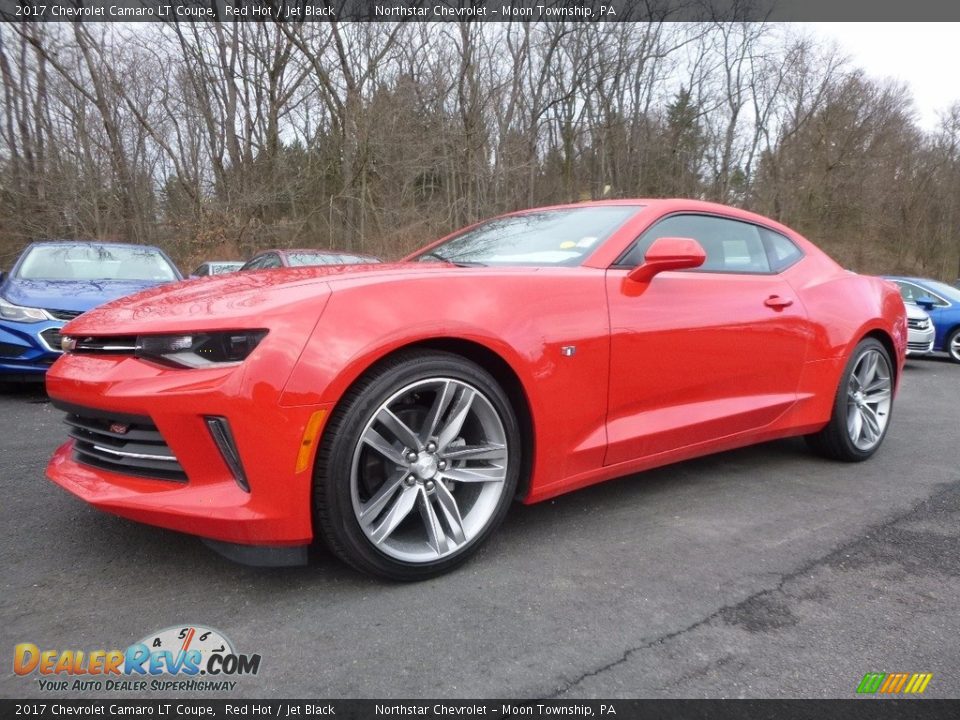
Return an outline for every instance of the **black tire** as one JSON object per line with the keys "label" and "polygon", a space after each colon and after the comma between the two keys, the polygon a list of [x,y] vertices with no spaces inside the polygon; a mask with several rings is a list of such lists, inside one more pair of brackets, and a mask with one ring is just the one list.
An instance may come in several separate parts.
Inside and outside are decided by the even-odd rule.
{"label": "black tire", "polygon": [[[808,444],[818,454],[831,459],[847,462],[861,462],[871,457],[879,448],[888,430],[893,408],[892,388],[895,381],[895,370],[889,354],[883,344],[872,338],[865,338],[855,348],[844,368],[835,396],[831,418],[827,425],[819,432],[805,437]],[[857,446],[852,438],[847,424],[848,410],[848,389],[855,369],[866,353],[878,352],[884,358],[889,369],[891,381],[889,409],[886,413],[886,421],[878,438],[872,446],[866,449]]]}
{"label": "black tire", "polygon": [[[410,350],[400,352],[376,365],[351,387],[335,410],[324,433],[314,471],[314,516],[317,533],[335,555],[358,570],[390,580],[417,581],[443,574],[460,565],[476,552],[502,522],[514,497],[521,465],[521,436],[515,414],[505,393],[493,377],[483,368],[459,355],[440,351]],[[431,561],[408,562],[391,556],[375,544],[361,526],[352,494],[361,481],[351,479],[355,462],[368,450],[361,442],[361,435],[370,427],[374,417],[390,399],[413,384],[445,380],[469,385],[486,399],[498,417],[505,435],[505,474],[503,489],[498,499],[488,502],[483,515],[493,509],[488,521],[451,554]],[[426,492],[417,496],[417,503],[431,504]],[[429,480],[418,479],[417,483],[430,484]],[[408,517],[404,522],[413,523],[416,519]],[[359,478],[362,471],[358,469],[354,478]],[[459,485],[451,493],[459,491]]]}
{"label": "black tire", "polygon": [[960,363],[960,326],[952,331],[946,341],[944,349],[948,354],[952,361]]}

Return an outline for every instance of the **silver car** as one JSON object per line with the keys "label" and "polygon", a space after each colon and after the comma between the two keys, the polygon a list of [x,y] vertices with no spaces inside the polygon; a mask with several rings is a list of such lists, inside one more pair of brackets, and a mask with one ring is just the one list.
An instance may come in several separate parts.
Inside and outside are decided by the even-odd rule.
{"label": "silver car", "polygon": [[904,303],[907,311],[908,331],[907,356],[921,356],[932,352],[935,338],[935,327],[928,314],[919,307],[911,303]]}

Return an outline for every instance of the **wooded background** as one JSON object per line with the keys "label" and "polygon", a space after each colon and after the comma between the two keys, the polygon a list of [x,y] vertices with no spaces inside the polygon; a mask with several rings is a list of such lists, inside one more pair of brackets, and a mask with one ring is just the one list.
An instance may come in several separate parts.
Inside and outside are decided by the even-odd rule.
{"label": "wooded background", "polygon": [[863,272],[910,272],[950,279],[960,276],[960,102],[945,110],[935,131],[921,130],[907,88],[868,77],[836,51],[786,25],[755,23],[459,23],[263,24],[3,24],[0,28],[0,268],[8,268],[27,241],[46,238],[109,239],[161,245],[188,271],[203,259],[241,259],[264,247],[326,247],[377,253],[389,260],[473,220],[522,207],[595,198],[677,196],[702,198],[749,208],[791,225],[848,267]]}

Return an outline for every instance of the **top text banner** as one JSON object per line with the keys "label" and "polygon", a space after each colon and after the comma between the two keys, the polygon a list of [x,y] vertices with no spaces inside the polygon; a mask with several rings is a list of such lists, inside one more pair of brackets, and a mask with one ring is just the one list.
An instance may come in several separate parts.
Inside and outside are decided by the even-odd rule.
{"label": "top text banner", "polygon": [[909,4],[898,0],[377,0],[0,0],[0,19],[16,22],[168,22],[215,21],[224,22],[396,21],[561,22],[762,21],[960,21],[960,3],[940,0],[912,0]]}

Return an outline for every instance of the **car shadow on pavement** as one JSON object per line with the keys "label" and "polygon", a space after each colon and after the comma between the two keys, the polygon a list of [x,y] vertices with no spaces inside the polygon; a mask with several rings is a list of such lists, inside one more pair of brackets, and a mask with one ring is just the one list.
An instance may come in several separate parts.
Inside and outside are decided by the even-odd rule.
{"label": "car shadow on pavement", "polygon": [[[510,564],[531,549],[548,547],[563,535],[565,544],[576,545],[578,536],[587,542],[596,523],[631,524],[623,513],[636,512],[637,517],[666,496],[670,500],[717,491],[716,484],[729,485],[737,476],[748,478],[794,463],[799,457],[818,464],[801,439],[793,438],[699,458],[615,479],[530,506],[515,503],[503,524],[477,556],[462,569],[427,582],[436,583],[457,582],[458,573],[496,574],[500,563]],[[66,560],[67,565],[99,565],[100,577],[120,574],[127,583],[139,576],[177,576],[181,582],[245,589],[255,597],[267,588],[272,596],[301,593],[305,587],[336,587],[339,592],[362,592],[375,588],[404,587],[400,584],[369,577],[343,564],[318,541],[311,546],[308,566],[266,569],[241,565],[220,556],[195,537],[146,525],[98,511],[69,498],[74,511],[63,520],[69,523],[75,540],[62,552],[79,556]]]}
{"label": "car shadow on pavement", "polygon": [[0,381],[0,396],[15,398],[21,398],[28,402],[35,403],[50,402],[46,393],[45,384],[41,381],[18,382]]}
{"label": "car shadow on pavement", "polygon": [[[517,564],[524,555],[532,552],[554,566],[546,548],[559,546],[587,554],[599,526],[628,535],[643,524],[669,525],[670,520],[661,514],[662,507],[681,510],[699,503],[702,517],[725,510],[723,495],[749,497],[752,492],[763,493],[760,483],[791,483],[802,474],[824,478],[837,472],[837,464],[812,455],[801,438],[789,438],[685,461],[612,480],[530,506],[516,503],[492,538],[463,569],[429,583],[455,582],[461,572],[495,576],[499,567]],[[193,581],[245,589],[256,596],[265,587],[273,593],[299,593],[307,586],[333,585],[345,593],[394,586],[391,582],[370,578],[343,564],[319,542],[311,546],[308,566],[288,568],[257,568],[240,565],[221,557],[195,537],[142,524],[89,508],[78,500],[65,495],[48,507],[47,524],[53,538],[72,535],[75,540],[59,550],[65,576],[77,567],[99,566],[99,571],[124,583],[142,574],[147,583],[150,575],[175,575],[188,584]],[[48,402],[42,383],[2,385],[0,391],[32,403]],[[906,372],[916,376],[940,370],[949,358],[907,362]]]}
{"label": "car shadow on pavement", "polygon": [[905,370],[910,371],[914,371],[928,369],[945,364],[952,365],[956,363],[945,353],[932,353],[922,357],[909,357],[906,359]]}

